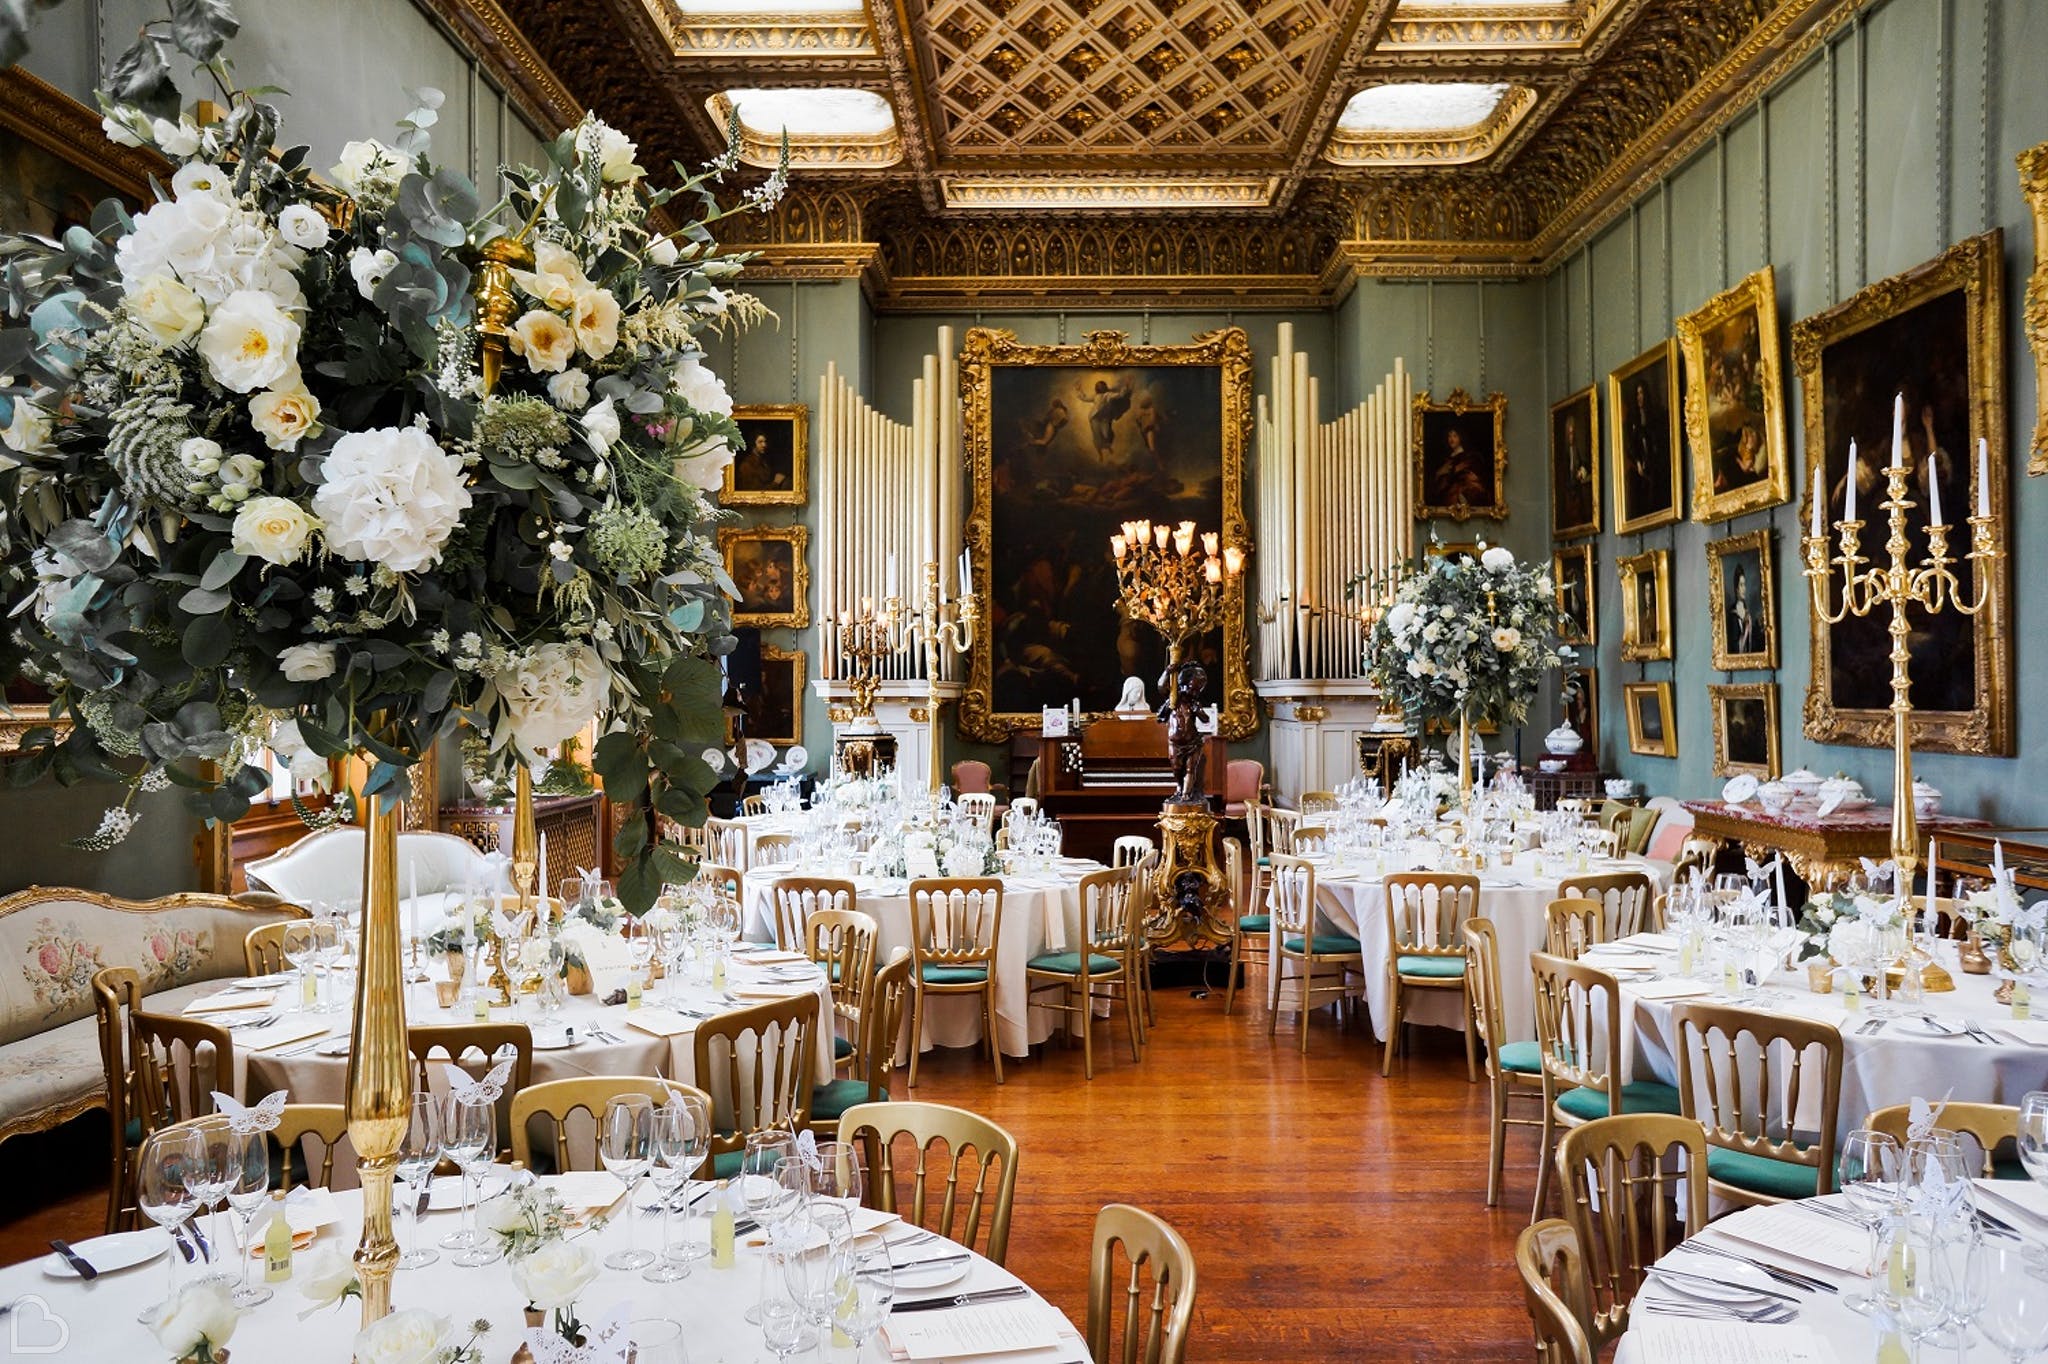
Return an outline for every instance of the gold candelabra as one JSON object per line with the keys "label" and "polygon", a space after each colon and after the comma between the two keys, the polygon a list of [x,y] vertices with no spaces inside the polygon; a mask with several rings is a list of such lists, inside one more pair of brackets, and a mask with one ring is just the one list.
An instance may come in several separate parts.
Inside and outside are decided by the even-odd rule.
{"label": "gold candelabra", "polygon": [[[1832,627],[1850,616],[1865,617],[1888,605],[1890,647],[1894,761],[1891,857],[1900,869],[1900,884],[1909,887],[1918,864],[1918,836],[1911,751],[1910,607],[1918,606],[1930,615],[1950,610],[1974,616],[1987,604],[1998,549],[1994,541],[1987,447],[1979,440],[1974,511],[1968,518],[1972,549],[1959,561],[1947,550],[1950,527],[1943,519],[1933,451],[1927,461],[1928,520],[1926,557],[1917,567],[1909,560],[1912,547],[1907,531],[1908,511],[1920,505],[1909,493],[1902,395],[1895,406],[1891,463],[1883,470],[1888,484],[1880,507],[1887,515],[1886,562],[1876,563],[1862,555],[1860,539],[1866,523],[1857,517],[1857,478],[1860,468],[1854,441],[1850,443],[1843,519],[1833,523],[1835,554],[1830,558],[1831,539],[1823,528],[1826,488],[1822,469],[1816,466],[1809,533],[1803,539],[1806,577],[1810,580],[1816,615]],[[1976,579],[1971,600],[1952,566],[1964,562],[1973,565]],[[1834,568],[1840,569],[1840,604],[1831,605]]]}
{"label": "gold candelabra", "polygon": [[837,653],[848,665],[853,704],[852,718],[856,723],[873,720],[875,702],[879,688],[879,664],[882,659],[901,651],[902,602],[896,595],[892,593],[879,605],[871,598],[862,598],[857,612],[840,612],[837,633]]}
{"label": "gold candelabra", "polygon": [[972,646],[982,613],[973,587],[971,561],[964,551],[958,562],[959,597],[949,599],[942,584],[939,563],[929,560],[922,565],[922,592],[916,603],[908,605],[892,594],[884,603],[883,614],[898,623],[903,646],[919,645],[923,649],[927,682],[927,721],[930,729],[929,782],[934,793],[944,784],[941,717],[943,701],[940,691],[940,660],[944,653],[965,654]]}
{"label": "gold candelabra", "polygon": [[1187,640],[1224,624],[1228,586],[1243,573],[1244,551],[1240,545],[1220,546],[1220,535],[1211,531],[1197,536],[1194,521],[1182,521],[1177,526],[1140,520],[1123,523],[1121,533],[1110,537],[1119,586],[1118,609],[1125,616],[1154,627],[1169,645],[1169,668],[1182,662]]}

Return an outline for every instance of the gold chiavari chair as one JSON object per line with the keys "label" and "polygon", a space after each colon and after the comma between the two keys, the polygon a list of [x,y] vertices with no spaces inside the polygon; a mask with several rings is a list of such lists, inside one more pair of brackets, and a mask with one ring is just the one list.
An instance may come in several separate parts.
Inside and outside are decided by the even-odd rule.
{"label": "gold chiavari chair", "polygon": [[739,1172],[748,1135],[773,1128],[797,1129],[808,1123],[816,1038],[817,1003],[814,996],[808,993],[721,1013],[699,1024],[693,1038],[693,1075],[705,1091],[726,1096],[723,1113],[715,1120],[711,1149],[715,1176],[728,1179]]}
{"label": "gold chiavari chair", "polygon": [[[317,1188],[331,1188],[336,1152],[347,1136],[347,1116],[344,1104],[287,1103],[281,1112],[278,1124],[269,1134],[280,1155],[283,1188],[294,1187],[293,1164],[296,1154],[301,1174],[298,1182]],[[312,1153],[307,1147],[313,1142],[319,1143],[319,1163],[316,1177]]]}
{"label": "gold chiavari chair", "polygon": [[[1937,1123],[1940,1129],[1971,1137],[1982,1153],[1981,1177],[2019,1181],[2031,1178],[2014,1150],[2018,1141],[2020,1109],[2016,1106],[1970,1102],[1947,1101],[1941,1108]],[[1892,1135],[1902,1149],[1907,1141],[1911,1105],[1902,1104],[1873,1110],[1868,1116],[1863,1126]],[[2000,1148],[2008,1148],[2007,1158],[1999,1159]]]}
{"label": "gold chiavari chair", "polygon": [[1625,1081],[1620,1072],[1622,1025],[1620,993],[1614,976],[1593,967],[1546,953],[1531,953],[1537,1034],[1542,1066],[1543,1118],[1539,1151],[1542,1157],[1531,1217],[1533,1221],[1543,1213],[1549,1185],[1549,1158],[1559,1125],[1569,1128],[1616,1114],[1675,1114],[1680,1110],[1679,1095],[1673,1087],[1654,1081]]}
{"label": "gold chiavari chair", "polygon": [[1249,990],[1249,971],[1255,962],[1270,972],[1270,914],[1251,898],[1251,882],[1247,877],[1245,849],[1243,843],[1233,837],[1223,840],[1229,915],[1234,916],[1225,1004],[1226,1017],[1232,1012],[1240,968],[1246,972]]}
{"label": "gold chiavari chair", "polygon": [[757,835],[753,841],[748,863],[749,867],[769,867],[785,865],[795,860],[797,853],[797,838],[795,834],[786,832],[769,832]]}
{"label": "gold chiavari chair", "polygon": [[[1307,1053],[1308,1017],[1318,992],[1337,999],[1341,1008],[1354,997],[1363,979],[1362,947],[1357,939],[1322,923],[1316,900],[1316,874],[1313,865],[1300,858],[1282,854],[1271,858],[1268,906],[1277,943],[1271,964],[1269,992],[1269,1034],[1277,1030],[1281,988],[1288,976],[1288,962],[1298,963],[1294,974],[1300,993],[1296,1022],[1301,1052]],[[1323,967],[1328,969],[1327,984],[1316,984]]]}
{"label": "gold chiavari chair", "polygon": [[[1092,1358],[1105,1364],[1120,1360],[1125,1364],[1183,1364],[1197,1289],[1197,1277],[1191,1251],[1178,1231],[1158,1216],[1129,1205],[1111,1204],[1099,1211],[1094,1226],[1087,1322],[1087,1345]],[[1122,1349],[1113,1350],[1119,1315],[1122,1319]],[[1118,1250],[1129,1268],[1121,1277],[1117,1268]],[[1125,1289],[1120,1305],[1115,1294],[1120,1276]]]}
{"label": "gold chiavari chair", "polygon": [[281,973],[290,969],[283,950],[284,933],[294,921],[285,920],[261,925],[248,931],[244,938],[245,974],[252,977]]}
{"label": "gold chiavari chair", "polygon": [[1511,1125],[1542,1128],[1542,1117],[1512,1117],[1511,1103],[1518,1098],[1543,1103],[1542,1066],[1539,1044],[1528,1041],[1509,1041],[1501,990],[1499,947],[1493,923],[1482,916],[1465,920],[1463,933],[1468,953],[1468,977],[1472,1016],[1468,1026],[1476,1028],[1485,1051],[1485,1072],[1490,1091],[1489,1162],[1486,1203],[1490,1208],[1498,1203],[1503,1174],[1506,1128]]}
{"label": "gold chiavari chair", "polygon": [[1315,815],[1336,812],[1339,808],[1339,801],[1334,791],[1320,790],[1305,792],[1298,799],[1297,808],[1304,819]]}
{"label": "gold chiavari chair", "polygon": [[[1034,1007],[1055,1009],[1069,1016],[1068,1035],[1078,1028],[1083,1044],[1085,1078],[1092,1080],[1093,1004],[1099,999],[1123,1005],[1132,1060],[1139,1061],[1139,1027],[1137,1015],[1141,1001],[1137,975],[1141,953],[1140,901],[1136,891],[1138,867],[1128,866],[1088,874],[1079,884],[1083,946],[1081,950],[1039,954],[1027,962],[1028,997]],[[1038,1004],[1037,995],[1058,991],[1059,1003]]]}
{"label": "gold chiavari chair", "polygon": [[850,911],[857,909],[857,888],[850,879],[810,877],[783,877],[772,883],[771,898],[777,947],[787,951],[804,951],[807,943],[806,925],[812,914],[824,910]]}
{"label": "gold chiavari chair", "polygon": [[[860,1142],[867,1154],[867,1205],[974,1250],[976,1238],[986,1237],[978,1251],[997,1266],[1005,1263],[1017,1173],[1018,1145],[1012,1134],[982,1116],[959,1108],[913,1100],[858,1104],[842,1115],[835,1135],[841,1144]],[[896,1145],[907,1138],[913,1157],[902,1164],[909,1187],[908,1211],[898,1186]],[[971,1181],[963,1189],[963,1173]]]}
{"label": "gold chiavari chair", "polygon": [[[592,1132],[591,1149],[595,1151],[608,1105],[613,1098],[630,1095],[646,1096],[657,1108],[667,1103],[672,1092],[702,1101],[706,1113],[713,1112],[710,1096],[697,1088],[651,1076],[597,1075],[566,1078],[529,1085],[513,1095],[511,1110],[511,1160],[541,1174],[567,1173],[576,1169],[569,1122],[579,1111],[589,1117]],[[537,1148],[531,1135],[534,1122],[542,1122],[545,1142]]]}
{"label": "gold chiavari chair", "polygon": [[[1703,1124],[1708,1149],[1706,1167],[1713,1195],[1744,1205],[1800,1199],[1831,1191],[1835,1169],[1837,1115],[1842,1075],[1842,1040],[1838,1029],[1827,1023],[1739,1008],[1692,1002],[1674,1005],[1681,1102],[1684,1115]],[[1811,1072],[1813,1052],[1819,1055],[1817,1130],[1803,1135],[1793,1125],[1815,1085]]]}
{"label": "gold chiavari chair", "polygon": [[1261,800],[1247,804],[1245,808],[1246,833],[1251,859],[1254,900],[1263,905],[1270,880],[1271,857],[1275,855],[1291,855],[1293,851],[1293,833],[1300,820],[1299,813],[1280,809]]}
{"label": "gold chiavari chair", "polygon": [[1538,1364],[1598,1364],[1590,1336],[1590,1290],[1584,1258],[1571,1224],[1561,1219],[1545,1219],[1525,1228],[1516,1241],[1516,1261],[1534,1334]]}
{"label": "gold chiavari chair", "polygon": [[844,1030],[836,1030],[833,1039],[835,1069],[854,1057],[875,974],[874,962],[880,927],[872,915],[850,908],[812,908],[805,920],[805,954],[825,971],[831,983],[832,1005],[835,1017]]}
{"label": "gold chiavari chair", "polygon": [[741,803],[742,817],[762,816],[768,813],[766,797],[758,794],[743,796]]}
{"label": "gold chiavari chair", "polygon": [[1554,1157],[1565,1199],[1566,1217],[1575,1234],[1586,1271],[1591,1344],[1597,1351],[1621,1336],[1628,1328],[1630,1307],[1649,1269],[1685,1232],[1673,1233],[1672,1210],[1678,1204],[1686,1231],[1705,1226],[1708,1212],[1707,1144],[1699,1124],[1673,1114],[1639,1114],[1600,1119],[1567,1132]]}
{"label": "gold chiavari chair", "polygon": [[1004,1083],[995,999],[995,964],[1003,903],[1003,882],[998,878],[922,878],[910,882],[913,961],[911,1046],[908,1085],[916,1087],[925,1018],[931,997],[950,995],[980,995],[984,1035],[998,1083]]}
{"label": "gold chiavari chair", "polygon": [[510,1114],[511,1096],[531,1084],[533,1047],[530,1027],[522,1023],[473,1023],[444,1025],[409,1025],[407,1043],[414,1070],[414,1090],[431,1091],[429,1063],[437,1061],[454,1065],[475,1076],[495,1067],[509,1047],[514,1066],[497,1106],[499,1122],[498,1150],[509,1149],[511,1134]]}
{"label": "gold chiavari chair", "polygon": [[212,1092],[235,1093],[234,1043],[227,1027],[177,1015],[155,1014],[137,1006],[139,997],[131,995],[127,1005],[131,1059],[136,1076],[135,1091],[142,1109],[142,1135],[146,1135],[167,1125],[213,1114]]}
{"label": "gold chiavari chair", "polygon": [[699,862],[707,860],[707,843],[704,831],[701,827],[687,826],[669,816],[656,813],[656,833],[660,841],[673,845]]}
{"label": "gold chiavari chair", "polygon": [[1172,938],[1175,910],[1170,903],[1161,900],[1157,893],[1157,878],[1163,855],[1156,849],[1137,864],[1134,895],[1137,902],[1137,917],[1139,925],[1137,980],[1143,1003],[1143,1015],[1139,1021],[1139,1037],[1141,1045],[1149,1045],[1149,1032],[1157,1026],[1152,977],[1158,942]]}
{"label": "gold chiavari chair", "polygon": [[[1383,1060],[1383,1077],[1390,1075],[1395,1053],[1401,1044],[1405,996],[1409,990],[1457,989],[1464,998],[1463,1017],[1470,1016],[1470,995],[1466,980],[1466,956],[1461,924],[1480,913],[1480,880],[1474,875],[1441,873],[1395,873],[1384,878],[1389,951],[1388,969],[1390,1013]],[[1476,1040],[1469,1028],[1465,1032],[1469,1080],[1477,1082]]]}
{"label": "gold chiavari chair", "polygon": [[1661,916],[1656,906],[1656,885],[1645,872],[1617,872],[1613,873],[1569,876],[1559,881],[1559,898],[1577,898],[1598,901],[1602,906],[1606,942],[1646,931],[1661,931]]}
{"label": "gold chiavari chair", "polygon": [[836,1135],[839,1119],[854,1105],[881,1102],[888,1099],[887,1081],[893,1070],[911,987],[913,962],[907,948],[897,947],[889,963],[876,972],[867,996],[850,1076],[813,1087],[811,1106],[811,1129],[820,1139]]}
{"label": "gold chiavari chair", "polygon": [[1552,900],[1546,908],[1546,951],[1549,955],[1576,961],[1590,945],[1609,941],[1606,910],[1598,900],[1571,897]]}
{"label": "gold chiavari chair", "polygon": [[1154,841],[1145,835],[1121,835],[1114,841],[1110,866],[1117,868],[1134,866],[1152,855],[1155,849]]}
{"label": "gold chiavari chair", "polygon": [[1326,852],[1329,835],[1329,829],[1322,823],[1310,823],[1305,821],[1297,826],[1293,835],[1293,854],[1299,856],[1319,855]]}
{"label": "gold chiavari chair", "polygon": [[962,812],[972,817],[984,833],[993,833],[997,801],[994,794],[986,791],[962,793],[957,799],[957,803]]}
{"label": "gold chiavari chair", "polygon": [[1011,801],[1007,814],[1016,817],[1034,816],[1039,812],[1040,806],[1036,797],[1027,794],[1016,798]]}
{"label": "gold chiavari chair", "polygon": [[91,983],[95,1001],[97,1030],[106,1088],[110,1133],[110,1159],[106,1229],[108,1233],[134,1228],[137,1212],[135,1201],[135,1160],[147,1132],[148,1109],[142,1100],[131,1055],[129,1015],[142,999],[138,974],[128,967],[110,967],[94,972]]}
{"label": "gold chiavari chair", "polygon": [[750,830],[741,820],[713,817],[706,818],[703,828],[704,849],[708,860],[719,864],[744,870],[750,865]]}
{"label": "gold chiavari chair", "polygon": [[741,898],[742,874],[738,867],[705,861],[699,864],[697,880],[737,900]]}

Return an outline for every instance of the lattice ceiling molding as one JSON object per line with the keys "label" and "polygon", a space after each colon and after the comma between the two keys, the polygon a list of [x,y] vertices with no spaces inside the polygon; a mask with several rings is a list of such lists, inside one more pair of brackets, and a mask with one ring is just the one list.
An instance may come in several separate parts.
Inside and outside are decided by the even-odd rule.
{"label": "lattice ceiling molding", "polygon": [[1276,187],[1274,176],[1176,178],[1115,176],[1079,178],[1009,176],[947,176],[942,181],[947,208],[980,211],[1048,209],[1070,209],[1123,213],[1157,211],[1164,209],[1231,209],[1264,208],[1270,203]]}

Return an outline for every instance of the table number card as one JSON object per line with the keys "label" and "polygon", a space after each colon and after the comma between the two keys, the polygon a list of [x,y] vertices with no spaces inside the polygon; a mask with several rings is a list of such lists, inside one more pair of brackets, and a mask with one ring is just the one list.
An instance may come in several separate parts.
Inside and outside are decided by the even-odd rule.
{"label": "table number card", "polygon": [[1041,735],[1048,738],[1067,737],[1070,733],[1070,713],[1065,707],[1042,707],[1041,722]]}

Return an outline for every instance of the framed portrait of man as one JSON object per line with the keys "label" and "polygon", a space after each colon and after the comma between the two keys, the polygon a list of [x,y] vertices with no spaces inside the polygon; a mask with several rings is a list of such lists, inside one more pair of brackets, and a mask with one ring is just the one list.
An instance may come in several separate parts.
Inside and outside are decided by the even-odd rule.
{"label": "framed portrait of man", "polygon": [[1599,753],[1598,734],[1598,694],[1597,669],[1590,666],[1570,666],[1562,670],[1560,694],[1562,718],[1584,741],[1583,751],[1598,762]]}
{"label": "framed portrait of man", "polygon": [[1631,752],[1639,755],[1672,758],[1678,757],[1678,741],[1673,712],[1671,683],[1666,681],[1625,683],[1624,702],[1627,713]]}
{"label": "framed portrait of man", "polygon": [[1551,406],[1550,442],[1553,536],[1560,541],[1599,533],[1601,526],[1601,487],[1597,389],[1591,385]]}
{"label": "framed portrait of man", "polygon": [[1650,529],[1681,520],[1683,473],[1678,351],[1668,338],[1608,375],[1609,453],[1614,529],[1623,535]]}
{"label": "framed portrait of man", "polygon": [[1446,519],[1463,521],[1477,517],[1506,519],[1505,470],[1507,455],[1505,440],[1506,395],[1497,392],[1477,401],[1458,388],[1439,404],[1425,392],[1414,399],[1413,453],[1416,520]]}
{"label": "framed portrait of man", "polygon": [[1669,551],[1658,549],[1618,560],[1623,628],[1621,656],[1624,661],[1670,660],[1674,653],[1670,597]]}
{"label": "framed portrait of man", "polygon": [[807,499],[808,433],[808,406],[801,404],[735,406],[733,417],[740,431],[740,447],[726,470],[718,501],[724,506],[803,505]]}
{"label": "framed portrait of man", "polygon": [[1693,520],[1715,522],[1784,503],[1791,494],[1773,270],[1768,265],[1676,322],[1685,368],[1685,426],[1693,467]]}
{"label": "framed portrait of man", "polygon": [[742,626],[804,628],[810,624],[809,605],[808,528],[801,526],[721,527],[717,535],[726,571],[738,591],[733,612],[733,624]]}
{"label": "framed portrait of man", "polygon": [[1713,668],[1726,671],[1778,667],[1772,531],[1760,529],[1707,544]]}
{"label": "framed portrait of man", "polygon": [[1552,575],[1558,610],[1565,623],[1559,627],[1558,638],[1561,643],[1576,645],[1593,645],[1596,641],[1597,622],[1594,569],[1594,546],[1588,542],[1557,548],[1552,556]]}
{"label": "framed portrait of man", "polygon": [[1710,685],[1708,691],[1713,713],[1713,776],[1724,777],[1747,773],[1768,780],[1779,774],[1778,688],[1775,683]]}

